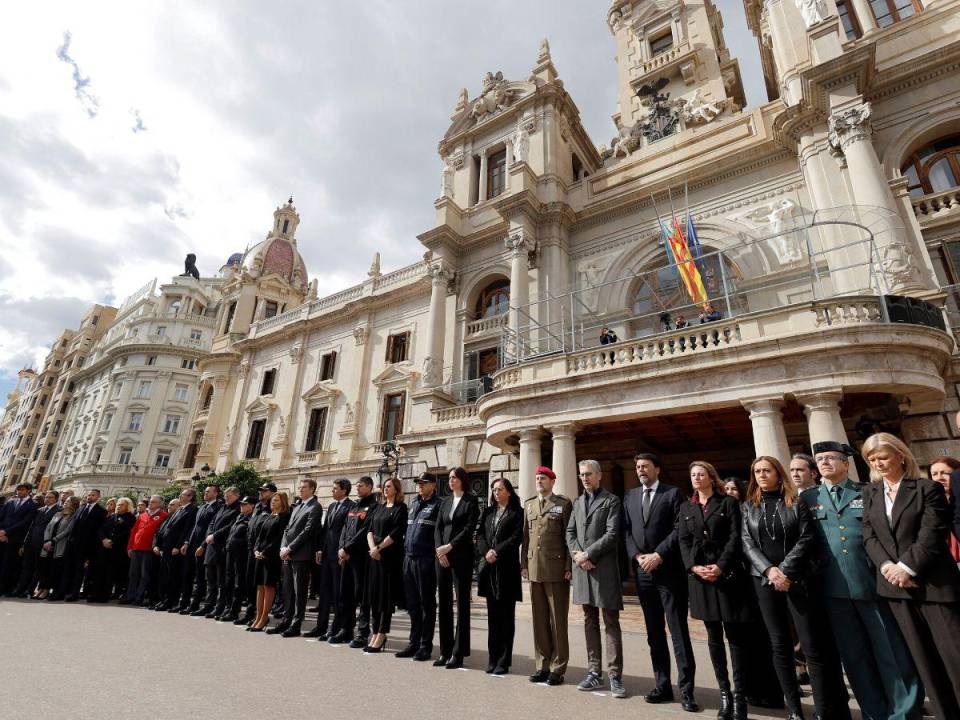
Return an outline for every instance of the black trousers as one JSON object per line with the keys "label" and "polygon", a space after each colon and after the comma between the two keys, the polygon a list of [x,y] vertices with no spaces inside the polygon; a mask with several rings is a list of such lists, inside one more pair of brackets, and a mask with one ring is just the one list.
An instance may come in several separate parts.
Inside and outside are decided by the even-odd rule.
{"label": "black trousers", "polygon": [[32,593],[36,587],[38,582],[38,567],[41,548],[35,548],[27,544],[23,549],[23,553],[19,575],[15,589],[16,594],[21,595],[28,592]]}
{"label": "black trousers", "polygon": [[500,600],[488,597],[486,600],[488,620],[488,664],[496,667],[509,668],[512,664],[512,654],[515,631],[515,616],[516,600]]}
{"label": "black trousers", "polygon": [[283,623],[291,625],[301,625],[305,617],[310,577],[313,563],[309,561],[302,561],[284,560],[282,566],[282,585],[284,597],[284,612]]}
{"label": "black trousers", "polygon": [[[330,624],[331,611],[335,613],[338,607],[341,583],[341,568],[335,556],[332,561],[324,558],[318,569],[319,573],[316,589],[318,596],[318,604],[317,627],[321,633],[326,633]],[[339,615],[337,612],[334,617],[332,632],[336,633],[341,629],[337,623]]]}
{"label": "black trousers", "polygon": [[815,704],[822,720],[849,720],[848,695],[844,683],[838,652],[830,633],[830,624],[820,597],[811,597],[803,588],[795,588],[786,593],[776,591],[772,586],[762,584],[761,579],[754,577],[754,585],[761,614],[770,636],[774,665],[788,710],[794,712],[800,712],[800,692],[796,676],[793,640],[790,625],[792,619],[807,662]]}
{"label": "black trousers", "polygon": [[51,556],[39,557],[38,564],[38,589],[43,590],[48,590],[51,595],[62,595],[63,585],[64,557],[56,558]]}
{"label": "black trousers", "polygon": [[[437,561],[436,566],[439,599],[438,604],[440,653],[443,658],[470,656],[470,609],[473,568],[472,558],[451,562],[450,567],[444,568]],[[455,627],[453,607],[454,597],[456,597],[457,609]]]}
{"label": "black trousers", "polygon": [[221,611],[225,608],[226,560],[225,553],[221,550],[214,562],[206,563],[204,567],[207,587],[207,592],[204,607],[214,610]]}
{"label": "black trousers", "polygon": [[257,591],[256,578],[256,561],[253,555],[253,551],[251,549],[246,556],[246,567],[243,585],[243,592],[244,600],[247,604],[247,609],[244,616],[250,620],[254,619],[256,612],[256,595]]}
{"label": "black trousers", "polygon": [[732,689],[736,694],[744,693],[744,681],[749,665],[749,645],[748,638],[750,630],[746,623],[735,623],[716,621],[704,621],[708,637],[708,649],[720,691],[731,692],[731,687],[724,636],[729,644],[733,683]]}
{"label": "black trousers", "polygon": [[370,634],[370,606],[366,591],[368,566],[366,558],[353,557],[342,565],[341,578],[340,606],[335,621],[342,630],[352,633],[355,627],[357,637],[367,639]]}
{"label": "black trousers", "polygon": [[71,576],[67,592],[68,595],[80,596],[82,587],[86,595],[92,588],[93,573],[96,567],[96,551],[88,549],[76,549],[73,554],[72,561],[70,567]]}
{"label": "black trousers", "polygon": [[0,545],[2,552],[2,565],[0,565],[0,594],[12,592],[20,579],[22,560],[19,554],[23,541],[23,536],[11,537],[5,542]]}
{"label": "black trousers", "polygon": [[223,608],[232,615],[238,615],[246,595],[247,554],[245,548],[239,552],[227,551],[225,577],[223,591],[224,595]]}
{"label": "black trousers", "polygon": [[918,672],[937,718],[960,718],[960,625],[960,603],[933,603],[908,600],[888,600],[889,606],[899,626],[916,665]]}
{"label": "black trousers", "polygon": [[651,659],[654,670],[656,688],[668,693],[672,690],[671,677],[671,664],[665,628],[669,627],[673,648],[678,670],[678,686],[683,694],[694,695],[695,661],[687,621],[687,586],[685,577],[664,579],[639,570],[634,562],[635,578],[638,596],[644,617]]}
{"label": "black trousers", "polygon": [[[161,558],[161,578],[160,599],[170,606],[175,607],[180,605],[184,584],[184,557],[178,552],[176,556],[167,551]],[[189,603],[189,594],[184,597]]]}
{"label": "black trousers", "polygon": [[410,617],[410,632],[409,641],[410,645],[432,653],[437,609],[436,595],[437,589],[436,559],[432,556],[426,557],[414,557],[408,556],[404,559],[403,572],[405,596]]}
{"label": "black trousers", "polygon": [[143,550],[134,550],[132,553],[126,599],[132,602],[138,603],[147,599],[150,581],[155,569],[155,557],[151,551]]}
{"label": "black trousers", "polygon": [[195,549],[187,551],[189,560],[192,564],[192,571],[190,574],[189,579],[184,581],[190,583],[190,590],[192,594],[190,606],[197,609],[207,596],[207,582],[203,555],[195,557]]}

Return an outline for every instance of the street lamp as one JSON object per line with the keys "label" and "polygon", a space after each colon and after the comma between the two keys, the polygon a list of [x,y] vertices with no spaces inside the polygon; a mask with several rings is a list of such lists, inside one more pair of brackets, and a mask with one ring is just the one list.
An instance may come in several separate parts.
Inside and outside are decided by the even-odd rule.
{"label": "street lamp", "polygon": [[381,486],[386,479],[398,473],[400,451],[394,442],[389,441],[384,443],[381,450],[383,457],[380,467],[376,470]]}

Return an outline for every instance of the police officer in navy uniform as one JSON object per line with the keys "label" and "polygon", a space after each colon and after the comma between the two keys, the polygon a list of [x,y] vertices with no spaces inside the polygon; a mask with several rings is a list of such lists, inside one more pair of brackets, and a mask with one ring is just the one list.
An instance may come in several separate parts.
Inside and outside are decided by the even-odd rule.
{"label": "police officer in navy uniform", "polygon": [[247,564],[244,580],[244,594],[247,604],[247,608],[242,616],[235,620],[233,624],[251,626],[255,620],[256,610],[256,560],[254,556],[254,546],[261,526],[266,518],[270,517],[271,513],[270,505],[273,496],[277,491],[277,486],[271,482],[267,482],[258,488],[258,501],[253,509],[248,527]]}
{"label": "police officer in navy uniform", "polygon": [[861,530],[864,504],[861,492],[863,486],[849,479],[849,458],[857,452],[847,444],[829,441],[813,443],[813,453],[824,482],[803,492],[800,498],[811,510],[818,539],[818,581],[826,598],[827,614],[846,674],[865,720],[908,720],[921,717],[922,693],[910,654],[895,620],[887,605],[877,596],[875,571],[866,553]]}
{"label": "police officer in navy uniform", "polygon": [[401,659],[411,657],[417,661],[431,660],[437,607],[436,602],[437,580],[435,561],[435,530],[440,501],[436,493],[436,476],[424,472],[418,479],[418,495],[411,503],[408,515],[408,526],[405,540],[403,568],[404,587],[411,627],[408,646],[394,654]]}
{"label": "police officer in navy uniform", "polygon": [[240,611],[246,592],[247,557],[249,553],[249,525],[257,499],[248,495],[241,500],[239,513],[229,531],[226,542],[226,563],[224,593],[225,593],[224,610],[216,620],[224,622],[236,622],[240,616]]}

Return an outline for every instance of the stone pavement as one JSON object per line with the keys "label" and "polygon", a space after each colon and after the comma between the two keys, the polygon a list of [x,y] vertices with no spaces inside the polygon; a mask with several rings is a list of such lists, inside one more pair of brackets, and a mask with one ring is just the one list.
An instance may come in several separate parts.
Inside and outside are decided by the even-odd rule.
{"label": "stone pavement", "polygon": [[[530,684],[526,677],[532,670],[532,638],[528,606],[519,606],[513,674],[500,678],[486,675],[486,618],[481,604],[474,604],[472,656],[466,662],[468,669],[451,671],[394,657],[390,654],[364,655],[362,651],[305,640],[246,633],[231,624],[113,605],[68,604],[4,599],[0,601],[0,666],[6,690],[0,697],[0,718],[51,717],[78,720],[274,719],[367,718],[382,720],[454,718],[458,720],[541,717],[581,718],[598,715],[608,718],[715,718],[718,696],[704,640],[693,640],[697,662],[697,697],[704,709],[698,716],[682,712],[678,704],[650,706],[640,696],[652,687],[650,663],[637,605],[628,606],[624,620],[625,685],[631,697],[615,700],[607,692],[583,693],[574,688],[586,671],[582,624],[570,624],[571,663],[566,685],[555,688]],[[405,614],[398,612],[387,648],[394,651],[401,647],[408,627]],[[781,711],[751,711],[751,719],[780,718]],[[571,621],[577,620],[579,608],[572,608]]]}

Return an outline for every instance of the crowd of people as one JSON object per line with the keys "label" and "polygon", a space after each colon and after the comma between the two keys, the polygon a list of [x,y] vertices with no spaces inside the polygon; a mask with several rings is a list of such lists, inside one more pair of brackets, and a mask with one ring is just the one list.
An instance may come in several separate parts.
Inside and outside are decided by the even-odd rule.
{"label": "crowd of people", "polygon": [[[712,463],[699,459],[689,465],[690,496],[660,479],[660,460],[647,452],[634,458],[639,485],[620,498],[603,488],[601,464],[589,459],[577,464],[583,492],[573,501],[553,492],[556,476],[547,466],[536,469],[536,495],[522,503],[508,479],[496,479],[486,508],[469,490],[468,474],[459,466],[448,473],[449,494],[439,498],[435,476],[424,473],[409,504],[396,477],[387,479],[377,493],[371,478],[333,480],[330,503],[322,509],[314,480],[300,480],[294,501],[267,481],[254,497],[209,485],[199,502],[195,488],[186,488],[165,508],[159,495],[136,507],[128,497],[102,502],[96,489],[81,498],[51,490],[35,497],[25,482],[0,509],[0,592],[12,597],[129,604],[242,625],[251,633],[312,638],[373,653],[384,652],[396,609],[410,613],[410,633],[395,656],[457,670],[471,653],[470,602],[474,578],[488,615],[488,674],[506,674],[512,666],[516,607],[527,581],[533,621],[535,667],[530,682],[562,686],[569,658],[567,621],[570,601],[582,607],[588,668],[578,690],[608,689],[615,698],[625,697],[620,612],[623,608],[622,548],[627,555],[645,623],[655,683],[644,698],[649,703],[675,702],[671,648],[682,710],[698,712],[688,616],[703,622],[720,697],[720,720],[746,720],[749,703],[784,708],[790,720],[803,718],[800,684],[808,680],[819,719],[850,719],[846,678],[866,720],[919,719],[926,697],[937,718],[960,718],[960,516],[955,499],[960,489],[960,461],[938,457],[923,478],[909,448],[892,434],[877,433],[861,449],[873,482],[861,484],[849,478],[854,449],[842,442],[815,442],[812,456],[797,455],[787,469],[773,456],[756,457],[746,483],[734,478],[722,481]],[[316,626],[306,629],[308,598],[317,597]],[[438,624],[439,654],[434,660],[434,636]],[[806,665],[798,678],[797,657]]]}

